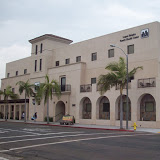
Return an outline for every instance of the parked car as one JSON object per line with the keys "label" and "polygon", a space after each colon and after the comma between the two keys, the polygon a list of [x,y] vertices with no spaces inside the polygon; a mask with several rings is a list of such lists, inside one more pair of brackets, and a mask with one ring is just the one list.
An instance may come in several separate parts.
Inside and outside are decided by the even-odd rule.
{"label": "parked car", "polygon": [[75,119],[74,116],[70,115],[65,115],[64,117],[63,115],[61,122],[60,120],[60,125],[73,125],[75,123]]}

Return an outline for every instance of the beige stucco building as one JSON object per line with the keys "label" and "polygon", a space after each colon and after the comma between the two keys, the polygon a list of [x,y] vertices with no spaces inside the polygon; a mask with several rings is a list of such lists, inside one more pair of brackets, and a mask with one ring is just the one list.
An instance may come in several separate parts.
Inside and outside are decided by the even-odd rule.
{"label": "beige stucco building", "polygon": [[[124,50],[128,54],[129,62],[129,70],[130,70],[138,66],[143,66],[143,70],[139,70],[132,79],[129,84],[129,126],[133,125],[133,122],[137,122],[138,126],[145,127],[160,128],[160,56],[160,23],[158,22],[151,23],[113,33],[73,44],[71,40],[48,34],[29,40],[32,45],[31,56],[23,59],[8,63],[6,66],[6,77],[2,81],[1,87],[3,91],[7,87],[5,86],[11,85],[15,93],[18,93],[18,86],[15,85],[19,81],[26,81],[29,79],[31,84],[38,84],[44,82],[46,73],[48,74],[50,79],[56,79],[61,86],[62,94],[59,100],[55,95],[49,103],[49,116],[53,118],[54,121],[57,121],[65,114],[75,115],[76,123],[85,124],[112,125],[119,126],[119,106],[120,96],[119,89],[114,87],[103,95],[100,95],[97,84],[98,78],[101,74],[106,74],[105,66],[109,63],[114,61],[118,61],[120,56],[125,58],[125,56],[121,50],[117,48],[111,48],[109,44],[114,44]],[[21,95],[19,100],[13,101],[11,99],[6,107],[2,96],[0,103],[0,115],[3,119],[7,113],[9,119],[21,119],[21,116],[24,111],[24,95]],[[29,121],[36,111],[38,116],[38,121],[43,121],[46,116],[46,107],[42,101],[40,105],[34,104],[34,98],[30,97],[27,101],[27,117]],[[124,122],[123,124],[125,127],[126,104],[125,100],[126,90],[123,91],[124,97],[123,108]]]}

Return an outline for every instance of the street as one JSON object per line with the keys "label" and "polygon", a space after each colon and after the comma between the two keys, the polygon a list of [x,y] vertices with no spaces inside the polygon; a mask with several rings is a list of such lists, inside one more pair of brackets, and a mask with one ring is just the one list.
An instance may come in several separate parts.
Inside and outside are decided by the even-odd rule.
{"label": "street", "polygon": [[114,160],[118,159],[119,160],[123,159],[124,160],[159,160],[160,154],[160,134],[156,133],[138,132],[110,131],[111,130],[86,129],[75,128],[52,126],[42,125],[38,125],[19,123],[4,122],[0,122],[0,159],[2,159],[1,157],[8,159],[7,157],[13,157],[18,160],[33,160],[72,160]]}

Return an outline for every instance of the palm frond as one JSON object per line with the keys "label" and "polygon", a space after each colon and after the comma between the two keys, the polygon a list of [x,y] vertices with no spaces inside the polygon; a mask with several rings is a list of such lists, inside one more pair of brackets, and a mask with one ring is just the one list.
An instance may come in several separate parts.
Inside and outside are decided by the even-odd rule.
{"label": "palm frond", "polygon": [[143,67],[142,66],[138,66],[140,67],[137,67],[131,70],[128,74],[129,78],[133,76],[134,76],[134,74],[138,71],[136,70],[141,69],[142,71]]}
{"label": "palm frond", "polygon": [[[119,60],[119,62],[112,62],[107,65],[105,69],[109,70],[110,72],[105,75],[101,75],[99,76],[98,85],[101,87],[99,87],[101,95],[102,94],[103,94],[112,87],[115,86],[119,85],[121,89],[120,88],[121,93],[124,88],[127,82],[127,76],[126,78],[127,72],[127,67],[125,61],[123,57],[120,57]],[[129,72],[128,76],[131,77],[135,74],[138,69],[142,69],[142,67],[138,67],[134,68],[131,72]]]}
{"label": "palm frond", "polygon": [[21,94],[25,91],[27,97],[28,97],[32,96],[34,92],[33,93],[32,87],[33,89],[34,85],[29,83],[29,80],[25,81],[27,82],[20,81],[15,84],[18,85],[19,85],[19,93]]}
{"label": "palm frond", "polygon": [[49,78],[47,74],[45,77],[45,83],[41,83],[39,88],[37,92],[38,95],[37,95],[41,100],[44,99],[44,104],[46,104],[49,98],[52,99],[53,95],[53,90],[54,90],[57,97],[59,98],[60,96],[60,87],[57,81],[56,80],[52,80],[50,83]]}
{"label": "palm frond", "polygon": [[98,83],[100,91],[100,94],[103,94],[112,87],[116,85],[117,85],[118,81],[117,76],[116,77],[115,73],[109,73],[105,75],[101,75],[99,78]]}

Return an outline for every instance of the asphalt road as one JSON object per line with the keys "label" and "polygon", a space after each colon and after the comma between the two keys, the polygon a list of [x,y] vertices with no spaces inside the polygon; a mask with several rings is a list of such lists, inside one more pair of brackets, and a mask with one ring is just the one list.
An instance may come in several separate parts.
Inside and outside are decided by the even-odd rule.
{"label": "asphalt road", "polygon": [[139,132],[135,132],[109,131],[105,130],[83,129],[75,128],[61,127],[41,125],[37,125],[18,123],[0,122],[0,160],[4,158],[12,160],[76,160],[160,160],[160,134]]}

